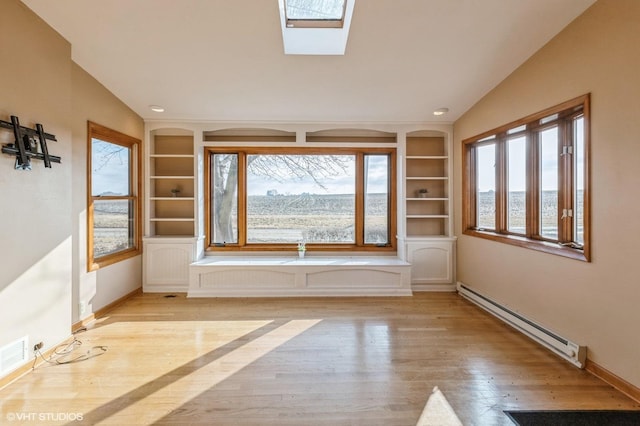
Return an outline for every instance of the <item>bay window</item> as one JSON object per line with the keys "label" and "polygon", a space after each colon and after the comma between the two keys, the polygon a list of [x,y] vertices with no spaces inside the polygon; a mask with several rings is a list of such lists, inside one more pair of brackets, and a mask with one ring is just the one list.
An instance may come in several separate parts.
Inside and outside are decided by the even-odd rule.
{"label": "bay window", "polygon": [[465,234],[544,251],[586,261],[590,261],[589,233],[588,148],[589,96],[585,95],[512,123],[463,141],[463,230]]}

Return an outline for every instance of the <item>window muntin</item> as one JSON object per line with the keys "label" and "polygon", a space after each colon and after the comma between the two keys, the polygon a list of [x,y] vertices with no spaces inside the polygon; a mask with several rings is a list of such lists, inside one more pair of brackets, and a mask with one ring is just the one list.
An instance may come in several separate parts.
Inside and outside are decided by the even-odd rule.
{"label": "window muntin", "polygon": [[[207,181],[211,202],[207,222],[209,248],[215,250],[261,249],[290,249],[300,242],[308,243],[310,249],[352,250],[391,249],[395,247],[392,214],[394,206],[392,190],[395,150],[382,148],[333,148],[311,149],[258,148],[244,147],[237,149],[207,148],[207,158],[209,162]],[[223,239],[220,233],[220,223],[227,223],[226,217],[221,217],[217,208],[234,188],[237,188],[237,218],[231,222],[237,226],[236,238]],[[236,156],[238,166],[236,182],[230,186],[222,159],[229,156]]]}
{"label": "window muntin", "polygon": [[[588,151],[589,96],[586,95],[464,141],[463,157],[465,174],[463,181],[463,233],[562,255],[581,260],[590,260],[589,234]],[[491,208],[481,205],[487,202],[486,180],[482,176],[489,174],[490,165],[489,157],[495,158],[495,197],[490,199]],[[491,228],[489,223],[492,218],[485,213],[495,207],[495,227]],[[489,144],[496,147],[494,156],[489,155]],[[522,187],[526,188],[524,194],[517,194]]]}
{"label": "window muntin", "polygon": [[139,181],[139,151],[140,141],[136,139],[93,123],[89,123],[88,128],[88,247],[88,270],[94,270],[140,253],[140,213],[138,197],[140,192]]}

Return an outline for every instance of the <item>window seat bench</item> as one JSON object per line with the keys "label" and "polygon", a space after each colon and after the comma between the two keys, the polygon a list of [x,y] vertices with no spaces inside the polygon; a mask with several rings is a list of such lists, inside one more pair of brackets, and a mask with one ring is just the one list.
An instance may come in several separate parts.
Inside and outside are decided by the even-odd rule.
{"label": "window seat bench", "polygon": [[290,256],[207,256],[189,265],[189,282],[188,297],[273,297],[296,296],[408,296],[412,294],[410,281],[411,265],[395,256],[308,256],[301,258]]}

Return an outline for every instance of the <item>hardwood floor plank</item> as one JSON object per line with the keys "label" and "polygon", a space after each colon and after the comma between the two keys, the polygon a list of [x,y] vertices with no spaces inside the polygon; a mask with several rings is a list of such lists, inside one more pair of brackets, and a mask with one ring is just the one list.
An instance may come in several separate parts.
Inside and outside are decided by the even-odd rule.
{"label": "hardwood floor plank", "polygon": [[[61,365],[45,364],[0,391],[0,414],[3,420],[14,413],[81,413],[82,422],[49,421],[45,424],[166,425],[415,425],[430,395],[437,386],[464,425],[489,425],[512,424],[502,412],[506,409],[640,409],[639,405],[592,375],[573,366],[453,293],[424,293],[405,298],[186,299],[183,294],[171,299],[159,294],[140,294],[122,303],[76,336],[82,343],[69,357],[98,352],[98,346],[107,346],[107,352],[83,361]],[[43,424],[23,420],[20,424]]]}

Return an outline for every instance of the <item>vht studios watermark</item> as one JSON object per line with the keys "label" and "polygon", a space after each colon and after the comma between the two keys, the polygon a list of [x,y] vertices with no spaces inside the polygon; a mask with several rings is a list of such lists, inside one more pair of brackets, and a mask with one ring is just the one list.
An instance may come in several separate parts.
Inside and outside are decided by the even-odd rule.
{"label": "vht studios watermark", "polygon": [[37,421],[44,422],[49,421],[53,422],[66,421],[64,422],[83,421],[83,413],[63,412],[11,412],[6,414],[6,420],[18,422],[27,421]]}

